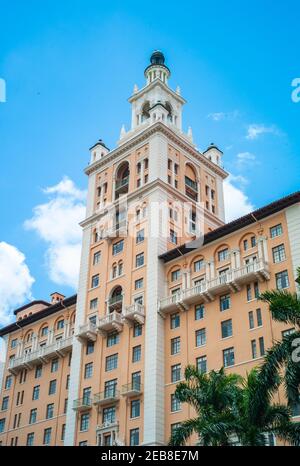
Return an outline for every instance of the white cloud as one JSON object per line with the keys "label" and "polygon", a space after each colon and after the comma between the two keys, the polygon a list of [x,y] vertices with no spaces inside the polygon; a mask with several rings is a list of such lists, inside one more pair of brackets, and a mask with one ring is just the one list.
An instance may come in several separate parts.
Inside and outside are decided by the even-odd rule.
{"label": "white cloud", "polygon": [[25,255],[15,247],[5,242],[0,242],[0,313],[0,325],[6,325],[12,320],[12,311],[19,306],[23,305],[24,301],[32,299],[31,290],[33,284],[35,280],[31,275],[28,267],[25,261]]}
{"label": "white cloud", "polygon": [[280,135],[280,131],[274,125],[270,126],[266,126],[263,124],[250,124],[247,129],[247,132],[246,139],[253,140],[257,139],[260,135],[270,133],[268,134]]}
{"label": "white cloud", "polygon": [[216,112],[208,114],[208,118],[214,121],[231,120],[233,120],[239,116],[239,111],[237,110],[230,112]]}
{"label": "white cloud", "polygon": [[77,188],[73,182],[68,177],[64,177],[57,185],[44,189],[43,192],[50,197],[48,202],[39,205],[34,208],[32,218],[26,221],[24,225],[27,230],[35,231],[41,239],[47,243],[47,250],[45,255],[46,265],[51,280],[56,284],[69,286],[73,288],[77,287],[80,260],[81,240],[81,229],[78,223],[83,220],[85,215],[85,202],[86,192]]}
{"label": "white cloud", "polygon": [[255,208],[243,190],[243,186],[248,182],[243,176],[238,176],[230,175],[224,182],[224,198],[225,206],[226,222],[230,222],[230,221],[240,217],[254,210]]}
{"label": "white cloud", "polygon": [[237,162],[240,168],[246,166],[248,167],[251,166],[259,164],[259,163],[256,158],[256,157],[253,153],[247,152],[242,152],[237,154]]}

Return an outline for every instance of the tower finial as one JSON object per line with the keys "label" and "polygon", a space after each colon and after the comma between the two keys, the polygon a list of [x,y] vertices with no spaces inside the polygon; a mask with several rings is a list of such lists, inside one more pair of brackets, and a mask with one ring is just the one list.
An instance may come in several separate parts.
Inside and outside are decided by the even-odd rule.
{"label": "tower finial", "polygon": [[163,81],[166,85],[171,73],[169,69],[165,64],[165,57],[163,53],[159,50],[155,50],[152,54],[150,58],[150,64],[145,70],[145,76],[147,79],[147,84],[149,84],[156,79],[161,79],[159,80]]}

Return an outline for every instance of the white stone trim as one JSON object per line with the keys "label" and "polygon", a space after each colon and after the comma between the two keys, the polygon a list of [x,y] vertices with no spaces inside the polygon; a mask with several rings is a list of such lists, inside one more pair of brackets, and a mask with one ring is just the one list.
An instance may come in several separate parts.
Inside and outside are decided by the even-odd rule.
{"label": "white stone trim", "polygon": [[[164,420],[165,416],[164,409],[164,321],[157,311],[157,301],[165,295],[165,279],[163,263],[157,258],[161,253],[166,250],[167,244],[166,235],[162,230],[167,224],[167,219],[159,217],[167,214],[164,208],[160,214],[156,207],[148,217],[152,221],[149,225],[149,231],[147,249],[148,247],[148,258],[146,282],[147,295],[146,304],[145,339],[144,406],[144,445],[164,445]],[[149,208],[151,208],[151,203],[163,203],[167,202],[167,193],[158,187],[157,190],[149,196]],[[159,234],[157,234],[157,226],[159,229]]]}
{"label": "white stone trim", "polygon": [[0,394],[4,386],[4,377],[5,369],[7,362],[6,360],[7,358],[8,343],[9,335],[7,334],[2,337],[3,344],[4,348],[4,354],[2,354],[3,358],[3,362],[0,361]]}
{"label": "white stone trim", "polygon": [[[70,446],[74,445],[76,425],[76,413],[73,409],[73,403],[75,399],[79,398],[79,388],[81,377],[81,360],[82,344],[74,337],[73,344],[69,386],[68,399],[68,404],[66,422],[66,428],[64,446]],[[89,261],[92,230],[90,226],[83,231],[82,246],[79,280],[76,311],[75,330],[75,336],[79,330],[79,326],[85,324],[85,316],[86,300],[88,285]]]}
{"label": "white stone trim", "polygon": [[[300,267],[300,204],[296,204],[286,209],[286,219],[287,223],[289,240],[290,244],[291,256],[293,268],[294,278],[295,280],[297,277],[297,268]],[[300,289],[299,284],[297,287],[299,291]]]}

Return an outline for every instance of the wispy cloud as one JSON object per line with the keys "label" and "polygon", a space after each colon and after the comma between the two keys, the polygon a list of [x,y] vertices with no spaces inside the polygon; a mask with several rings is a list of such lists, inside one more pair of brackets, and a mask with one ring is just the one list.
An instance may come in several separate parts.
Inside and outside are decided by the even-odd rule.
{"label": "wispy cloud", "polygon": [[0,242],[0,314],[0,325],[7,325],[12,319],[12,310],[24,303],[24,301],[32,299],[31,290],[34,280],[26,263],[25,255],[18,249],[14,246],[5,242]]}
{"label": "wispy cloud", "polygon": [[258,138],[260,136],[264,134],[270,134],[277,135],[277,136],[281,134],[280,130],[274,125],[270,126],[267,126],[263,124],[250,124],[247,128],[247,132],[246,139],[250,140],[254,140]]}
{"label": "wispy cloud", "polygon": [[237,163],[240,169],[246,166],[248,167],[256,165],[260,164],[259,163],[259,162],[254,154],[246,151],[247,152],[241,152],[237,154]]}
{"label": "wispy cloud", "polygon": [[53,282],[62,285],[67,285],[76,289],[78,279],[81,245],[81,229],[78,223],[84,218],[85,212],[85,202],[86,192],[77,188],[72,180],[65,176],[57,185],[44,189],[43,192],[50,197],[48,201],[33,208],[33,217],[24,223],[25,228],[36,232],[41,239],[47,244],[47,249],[45,255],[46,264],[50,278]]}
{"label": "wispy cloud", "polygon": [[208,118],[214,121],[231,120],[232,120],[236,119],[239,115],[239,111],[237,110],[230,112],[215,112],[208,114],[207,118]]}

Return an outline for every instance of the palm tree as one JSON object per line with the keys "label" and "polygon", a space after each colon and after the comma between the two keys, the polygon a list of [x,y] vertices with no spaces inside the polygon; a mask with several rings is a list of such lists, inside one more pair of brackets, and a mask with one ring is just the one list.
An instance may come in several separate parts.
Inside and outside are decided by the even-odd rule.
{"label": "palm tree", "polygon": [[260,384],[259,371],[254,369],[249,373],[245,379],[235,374],[226,374],[223,368],[219,371],[212,371],[208,374],[199,373],[195,367],[189,365],[185,371],[185,381],[178,384],[175,393],[176,398],[182,402],[186,402],[193,407],[196,413],[196,417],[185,421],[173,431],[170,441],[170,445],[183,445],[194,432],[198,435],[200,444],[207,446],[226,446],[235,441],[244,446],[259,446],[267,444],[266,434],[272,433],[294,445],[300,445],[300,423],[292,423],[290,409],[286,406],[272,403],[272,398],[280,383],[279,377],[273,379],[273,385],[266,390]]}
{"label": "palm tree", "polygon": [[[271,385],[275,374],[278,374],[284,371],[284,385],[287,399],[290,406],[292,406],[299,402],[300,369],[299,352],[297,356],[297,349],[295,344],[299,343],[300,333],[300,300],[296,293],[291,293],[285,290],[275,290],[271,291],[267,291],[261,294],[260,299],[264,302],[268,303],[272,318],[276,321],[291,325],[295,330],[295,332],[286,336],[280,341],[276,342],[267,352],[260,373],[260,383],[267,387]],[[296,281],[300,283],[300,268],[297,269],[298,277]]]}
{"label": "palm tree", "polygon": [[208,374],[199,372],[194,366],[188,365],[185,370],[185,381],[179,383],[176,388],[175,395],[178,400],[182,403],[187,403],[193,407],[197,414],[196,417],[185,421],[178,427],[174,431],[170,440],[170,445],[183,445],[190,436],[194,433],[198,434],[202,444],[206,446],[211,445],[217,446],[228,445],[230,435],[234,426],[234,417],[231,410],[233,404],[239,390],[238,386],[241,381],[240,376],[233,374],[225,374],[224,368],[219,371],[212,371]]}

